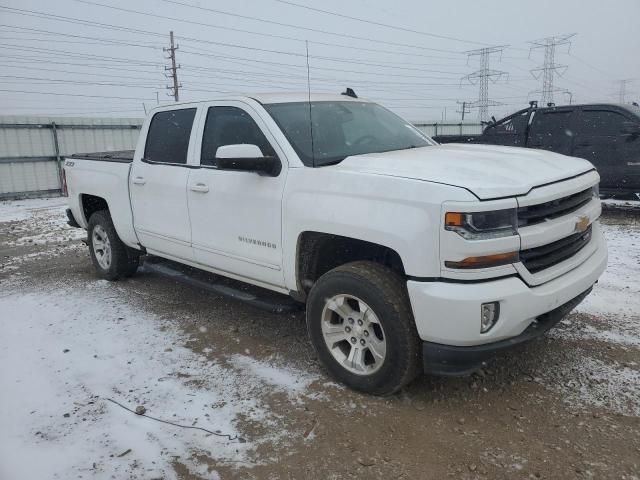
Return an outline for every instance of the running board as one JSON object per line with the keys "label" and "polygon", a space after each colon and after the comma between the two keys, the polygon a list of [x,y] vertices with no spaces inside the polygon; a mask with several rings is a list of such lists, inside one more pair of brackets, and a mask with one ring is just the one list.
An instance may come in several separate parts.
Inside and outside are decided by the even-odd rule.
{"label": "running board", "polygon": [[197,279],[166,264],[153,262],[145,262],[141,270],[160,274],[168,277],[181,283],[243,302],[260,309],[275,313],[288,313],[301,310],[303,305],[291,299],[288,302],[285,296],[282,301],[273,300],[266,298],[260,298],[250,293],[224,285],[216,283],[212,283]]}

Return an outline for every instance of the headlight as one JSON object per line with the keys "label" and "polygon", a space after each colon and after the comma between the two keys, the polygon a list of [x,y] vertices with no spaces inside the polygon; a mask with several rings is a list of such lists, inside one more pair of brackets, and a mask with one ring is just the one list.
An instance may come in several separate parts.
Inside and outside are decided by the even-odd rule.
{"label": "headlight", "polygon": [[445,230],[454,231],[464,238],[470,240],[474,240],[498,238],[510,236],[517,234],[517,216],[516,209],[506,209],[502,210],[470,213],[450,212],[446,213],[445,220]]}
{"label": "headlight", "polygon": [[599,193],[599,183],[595,185],[592,188],[593,197],[598,199],[600,198]]}

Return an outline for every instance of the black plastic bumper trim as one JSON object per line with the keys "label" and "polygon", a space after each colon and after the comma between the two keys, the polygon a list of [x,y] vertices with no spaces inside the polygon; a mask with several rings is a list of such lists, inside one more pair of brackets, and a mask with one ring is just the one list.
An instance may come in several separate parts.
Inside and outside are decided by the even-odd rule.
{"label": "black plastic bumper trim", "polygon": [[428,342],[423,342],[423,365],[425,373],[430,374],[449,376],[467,375],[481,368],[484,362],[496,354],[503,351],[532,340],[542,335],[552,328],[578,305],[591,291],[593,287],[589,289],[568,302],[555,309],[540,316],[519,335],[502,341],[474,346],[463,347],[446,345]]}
{"label": "black plastic bumper trim", "polygon": [[68,219],[68,220],[67,224],[72,227],[77,228],[81,228],[81,227],[75,219],[72,212],[70,208],[66,208],[66,215]]}

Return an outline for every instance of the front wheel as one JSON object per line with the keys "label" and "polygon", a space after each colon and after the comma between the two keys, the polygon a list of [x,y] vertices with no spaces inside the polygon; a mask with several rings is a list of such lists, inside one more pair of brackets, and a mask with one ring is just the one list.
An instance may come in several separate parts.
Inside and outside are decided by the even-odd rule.
{"label": "front wheel", "polygon": [[420,343],[403,279],[389,268],[372,262],[360,261],[338,267],[325,274],[316,282],[309,295],[307,306],[307,326],[312,343],[322,364],[334,378],[354,389],[377,395],[389,395],[399,390],[416,377],[420,363]]}
{"label": "front wheel", "polygon": [[111,281],[126,277],[132,276],[136,271],[139,265],[139,254],[125,245],[118,236],[108,211],[102,210],[92,214],[88,223],[88,241],[91,258],[96,271],[100,277]]}

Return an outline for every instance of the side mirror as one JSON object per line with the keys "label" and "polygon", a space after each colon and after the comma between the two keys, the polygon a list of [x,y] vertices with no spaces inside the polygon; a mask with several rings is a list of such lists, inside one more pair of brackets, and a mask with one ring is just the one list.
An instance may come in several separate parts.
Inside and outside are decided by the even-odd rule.
{"label": "side mirror", "polygon": [[638,123],[630,121],[625,121],[624,123],[623,121],[622,134],[636,135],[640,135],[640,123]]}
{"label": "side mirror", "polygon": [[281,163],[277,157],[267,156],[263,156],[262,152],[256,145],[248,144],[237,144],[233,145],[225,145],[218,148],[216,152],[216,165],[218,169],[223,170],[247,171],[270,176],[278,176],[281,170]]}

